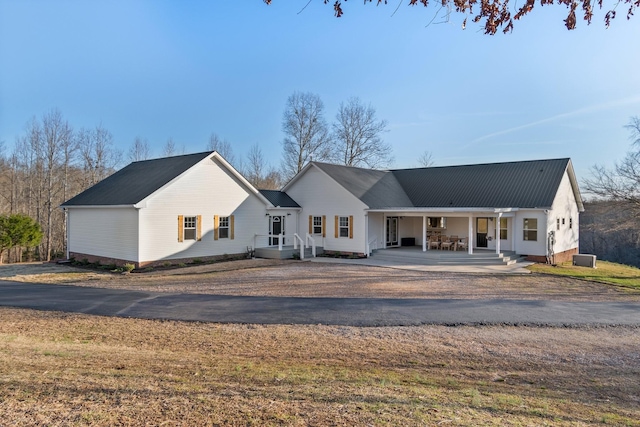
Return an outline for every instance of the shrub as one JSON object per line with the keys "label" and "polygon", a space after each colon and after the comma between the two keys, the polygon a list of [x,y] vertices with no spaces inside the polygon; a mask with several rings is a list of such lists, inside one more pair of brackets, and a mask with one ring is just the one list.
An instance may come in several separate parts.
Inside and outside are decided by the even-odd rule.
{"label": "shrub", "polygon": [[127,263],[123,265],[125,273],[126,272],[129,273],[133,270],[135,269],[135,265],[130,263]]}

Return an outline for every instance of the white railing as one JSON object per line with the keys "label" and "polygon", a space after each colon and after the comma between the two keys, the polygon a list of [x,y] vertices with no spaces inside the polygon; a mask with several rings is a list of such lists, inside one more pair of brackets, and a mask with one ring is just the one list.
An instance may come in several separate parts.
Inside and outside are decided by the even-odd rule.
{"label": "white railing", "polygon": [[307,232],[305,239],[305,243],[308,248],[310,246],[308,241],[311,241],[312,255],[315,259],[316,255],[316,243],[314,238],[308,233]]}
{"label": "white railing", "polygon": [[304,259],[305,245],[305,243],[301,237],[296,233],[294,233],[294,250],[298,249],[298,240],[300,243],[300,260]]}
{"label": "white railing", "polygon": [[[377,244],[377,236],[374,236],[372,239],[367,242],[367,257],[370,257],[372,250],[376,250],[378,249]],[[373,249],[372,247],[372,243],[375,247]]]}
{"label": "white railing", "polygon": [[[253,241],[254,243],[253,248],[276,246],[272,244],[272,239],[278,239],[278,250],[282,252],[282,248],[285,243],[285,239],[286,237],[282,234],[276,234],[278,235],[270,234],[255,234]],[[266,243],[262,244],[263,239],[266,239]],[[262,240],[259,245],[258,239]]]}

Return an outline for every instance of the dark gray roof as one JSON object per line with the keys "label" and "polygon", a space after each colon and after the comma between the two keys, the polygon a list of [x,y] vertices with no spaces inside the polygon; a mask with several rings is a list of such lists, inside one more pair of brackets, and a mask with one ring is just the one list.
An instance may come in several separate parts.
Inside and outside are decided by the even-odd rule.
{"label": "dark gray roof", "polygon": [[392,171],[398,181],[415,207],[507,208],[511,207],[526,208],[551,208],[561,180],[570,160],[566,158],[559,159],[470,165],[397,170]]}
{"label": "dark gray roof", "polygon": [[550,208],[553,202],[563,175],[571,159],[558,159],[424,168],[381,171],[314,162],[317,166],[372,209],[401,208]]}
{"label": "dark gray roof", "polygon": [[62,204],[63,207],[74,206],[132,205],[138,203],[157,190],[205,158],[209,156],[214,152],[201,153],[134,162]]}
{"label": "dark gray roof", "polygon": [[314,164],[330,176],[348,191],[358,198],[371,209],[379,209],[391,207],[408,206],[412,206],[411,200],[407,196],[393,174],[388,171],[383,171],[315,162]]}
{"label": "dark gray roof", "polygon": [[291,208],[300,208],[300,205],[293,200],[288,194],[282,191],[274,190],[258,190],[272,205],[276,207]]}

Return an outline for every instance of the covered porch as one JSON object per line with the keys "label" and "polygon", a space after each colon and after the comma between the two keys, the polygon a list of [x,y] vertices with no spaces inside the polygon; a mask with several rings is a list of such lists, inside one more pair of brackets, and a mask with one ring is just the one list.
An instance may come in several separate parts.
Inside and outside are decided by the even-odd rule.
{"label": "covered porch", "polygon": [[367,245],[367,253],[371,254],[373,250],[393,248],[417,248],[424,252],[434,252],[465,253],[471,255],[479,251],[500,254],[506,251],[516,252],[514,236],[516,232],[515,209],[499,209],[449,210],[369,210],[366,215]]}

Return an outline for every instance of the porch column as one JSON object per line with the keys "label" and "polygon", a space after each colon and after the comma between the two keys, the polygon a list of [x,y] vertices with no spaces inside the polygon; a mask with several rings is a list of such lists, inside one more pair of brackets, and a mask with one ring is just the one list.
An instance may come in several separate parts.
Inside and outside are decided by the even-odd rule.
{"label": "porch column", "polygon": [[517,242],[516,236],[517,238],[516,231],[517,227],[516,220],[516,215],[511,218],[512,231],[511,229],[512,250],[517,253],[516,240]]}
{"label": "porch column", "polygon": [[366,258],[370,257],[370,253],[371,253],[370,249],[369,240],[369,218],[368,214],[365,214],[365,244]]}
{"label": "porch column", "polygon": [[422,249],[424,253],[427,249],[427,217],[423,215],[422,228],[422,244],[423,248]]}
{"label": "porch column", "polygon": [[498,213],[498,215],[496,219],[496,254],[500,254],[501,247],[500,242],[501,241],[500,236],[500,222],[502,215],[502,213]]}
{"label": "porch column", "polygon": [[473,235],[473,217],[471,214],[468,218],[468,252],[469,254],[473,254],[473,246],[474,242]]}

